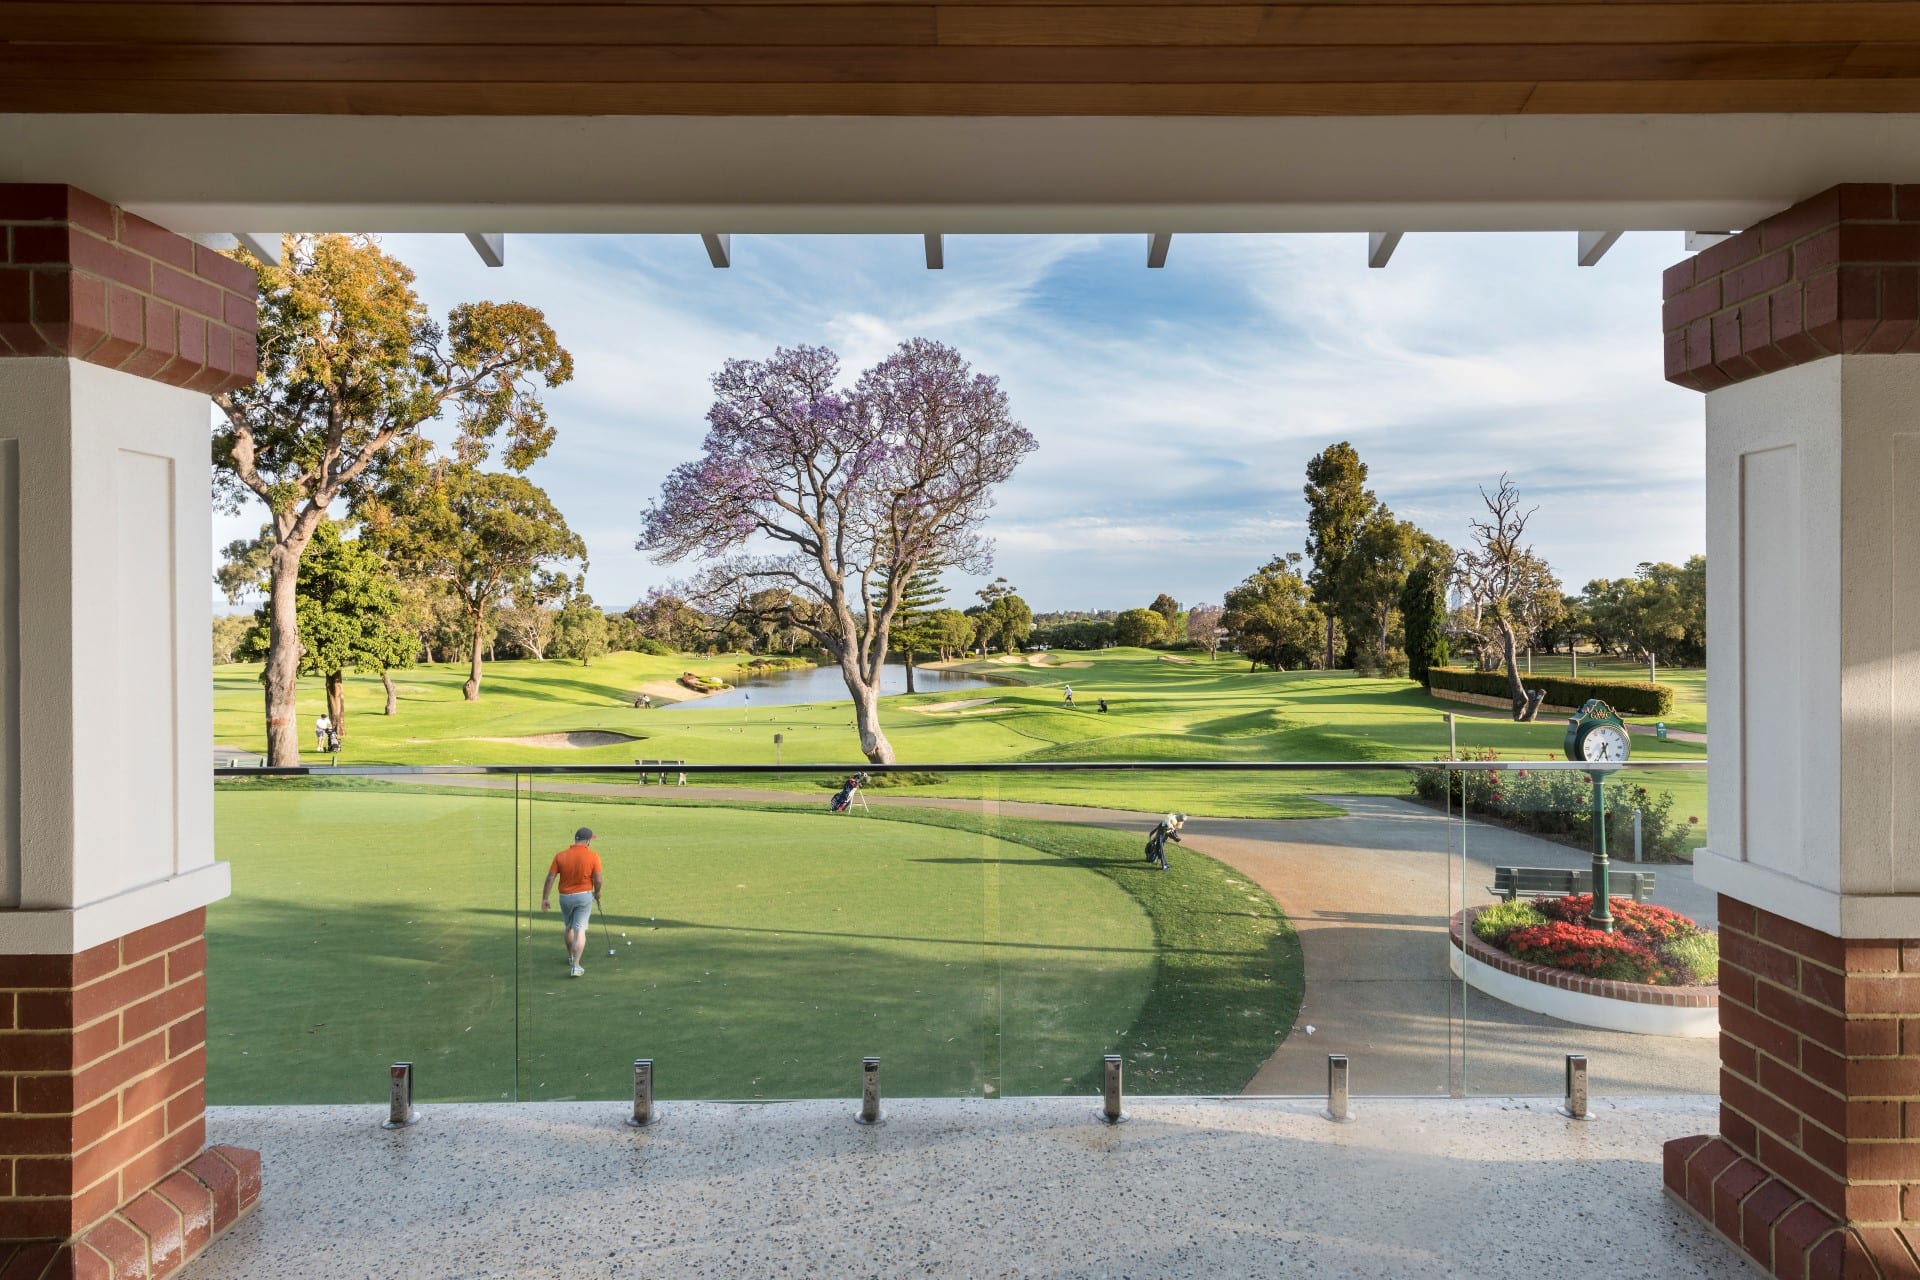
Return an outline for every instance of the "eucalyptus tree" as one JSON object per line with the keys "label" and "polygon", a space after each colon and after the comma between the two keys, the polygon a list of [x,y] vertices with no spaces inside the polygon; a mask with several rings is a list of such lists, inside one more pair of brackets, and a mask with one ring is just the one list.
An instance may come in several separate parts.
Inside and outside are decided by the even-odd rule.
{"label": "eucalyptus tree", "polygon": [[1343,441],[1327,447],[1307,463],[1304,493],[1307,503],[1308,540],[1306,550],[1313,563],[1307,579],[1313,599],[1324,615],[1324,666],[1330,670],[1336,665],[1335,642],[1342,568],[1356,537],[1378,503],[1374,493],[1364,487],[1368,470],[1350,443]]}
{"label": "eucalyptus tree", "polygon": [[479,700],[486,642],[496,610],[508,599],[554,599],[568,585],[567,568],[578,562],[584,574],[586,549],[544,490],[520,474],[486,472],[458,460],[417,461],[397,473],[384,491],[364,506],[368,537],[411,577],[434,579],[458,601],[466,622],[470,670],[462,692],[467,701]]}
{"label": "eucalyptus tree", "polygon": [[880,679],[902,595],[917,569],[934,562],[963,572],[986,572],[992,545],[980,532],[995,486],[1009,478],[1036,441],[1011,415],[998,379],[974,372],[958,351],[936,342],[914,338],[842,389],[838,356],[822,347],[779,348],[766,360],[730,360],[711,380],[715,394],[701,456],[675,468],[647,510],[637,546],[663,564],[697,557],[707,561],[688,592],[701,609],[726,616],[743,593],[784,586],[795,598],[794,621],[834,657],[854,703],[861,750],[875,764],[895,758],[878,720]]}
{"label": "eucalyptus tree", "polygon": [[302,648],[297,602],[298,562],[335,501],[353,504],[379,482],[386,462],[428,423],[450,416],[461,458],[478,463],[501,441],[507,467],[522,470],[547,451],[554,436],[539,393],[571,378],[572,361],[538,310],[520,303],[467,302],[453,307],[443,325],[434,321],[413,288],[414,273],[367,237],[300,235],[285,240],[281,265],[248,259],[259,279],[259,376],[253,384],[215,397],[221,415],[212,435],[215,497],[234,511],[250,496],[266,505],[273,535],[268,557],[269,645],[263,679],[269,763],[298,764],[300,737],[294,698]]}

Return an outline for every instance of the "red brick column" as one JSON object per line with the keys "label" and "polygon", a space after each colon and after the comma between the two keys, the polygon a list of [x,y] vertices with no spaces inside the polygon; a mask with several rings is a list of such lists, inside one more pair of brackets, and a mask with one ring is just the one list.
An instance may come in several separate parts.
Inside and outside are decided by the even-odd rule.
{"label": "red brick column", "polygon": [[[1665,1154],[1665,1186],[1762,1267],[1778,1277],[1920,1277],[1920,940],[1840,938],[1724,895],[1721,899],[1721,1132],[1669,1142]],[[1835,187],[1783,211],[1666,271],[1663,314],[1667,378],[1680,385],[1706,392],[1828,357],[1920,353],[1920,186],[1858,184]]]}
{"label": "red brick column", "polygon": [[1920,1275],[1920,941],[1841,939],[1721,896],[1721,1135],[1683,1139],[1667,1145],[1667,1187],[1778,1277]]}
{"label": "red brick column", "polygon": [[67,356],[177,386],[214,393],[251,383],[256,369],[256,281],[251,268],[70,187],[46,184],[0,184],[0,357]]}
{"label": "red brick column", "polygon": [[[195,909],[74,954],[9,954],[8,910],[0,910],[0,1280],[49,1280],[77,1276],[158,1278],[182,1266],[257,1199],[260,1181],[257,1153],[205,1146],[205,912]],[[69,358],[209,394],[249,383],[255,374],[255,279],[252,270],[68,186],[0,184],[0,358]]]}
{"label": "red brick column", "polygon": [[1920,186],[1849,184],[1829,189],[1670,268],[1664,275],[1663,326],[1667,380],[1705,392],[1830,355],[1920,353]]}

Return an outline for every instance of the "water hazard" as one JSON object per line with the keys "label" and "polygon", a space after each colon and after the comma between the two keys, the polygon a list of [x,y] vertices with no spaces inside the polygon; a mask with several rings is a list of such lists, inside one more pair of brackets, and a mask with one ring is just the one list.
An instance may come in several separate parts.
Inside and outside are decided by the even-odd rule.
{"label": "water hazard", "polygon": [[[687,706],[770,706],[851,701],[843,677],[838,666],[823,666],[774,673],[753,678],[741,677],[732,689],[691,701]],[[915,672],[915,692],[949,693],[998,687],[995,682],[971,673],[918,667]],[[890,664],[883,669],[882,695],[906,693],[906,670],[904,665]]]}

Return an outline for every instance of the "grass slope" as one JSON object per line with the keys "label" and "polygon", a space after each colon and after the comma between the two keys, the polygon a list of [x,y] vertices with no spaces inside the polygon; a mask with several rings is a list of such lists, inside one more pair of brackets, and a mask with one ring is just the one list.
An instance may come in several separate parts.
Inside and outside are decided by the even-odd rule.
{"label": "grass slope", "polygon": [[[1276,907],[1253,885],[1207,859],[1178,855],[1174,876],[1146,872],[1135,840],[1105,832],[929,811],[888,811],[878,823],[767,808],[641,804],[569,796],[517,806],[510,796],[340,785],[256,784],[219,789],[220,856],[233,864],[235,895],[209,910],[209,1099],[218,1103],[377,1101],[389,1061],[415,1060],[423,1098],[442,1099],[622,1097],[633,1056],[655,1056],[662,1096],[769,1097],[849,1094],[862,1054],[885,1056],[890,1090],[918,1096],[1090,1091],[1102,1052],[1128,1053],[1137,1089],[1226,1092],[1242,1085],[1292,1023],[1301,987],[1297,944]],[[584,980],[565,977],[557,917],[527,912],[550,854],[581,820],[595,826],[608,862],[608,915],[596,921]]]}

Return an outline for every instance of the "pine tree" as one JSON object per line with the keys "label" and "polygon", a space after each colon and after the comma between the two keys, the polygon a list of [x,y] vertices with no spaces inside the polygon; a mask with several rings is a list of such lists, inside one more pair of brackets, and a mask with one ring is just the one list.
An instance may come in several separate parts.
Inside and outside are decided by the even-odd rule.
{"label": "pine tree", "polygon": [[1400,606],[1408,660],[1408,674],[1430,688],[1430,668],[1446,665],[1449,657],[1444,627],[1447,612],[1446,586],[1449,567],[1444,560],[1429,556],[1418,561],[1409,573],[1400,595]]}
{"label": "pine tree", "polygon": [[[946,593],[940,582],[941,565],[922,565],[910,575],[904,587],[895,613],[890,637],[892,646],[905,656],[907,693],[914,693],[915,658],[918,652],[935,650],[938,646],[938,633],[930,615],[945,603]],[[886,595],[887,583],[883,577],[874,589],[877,608]]]}

